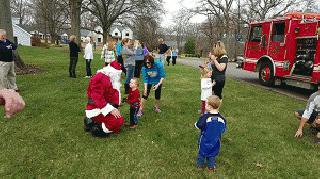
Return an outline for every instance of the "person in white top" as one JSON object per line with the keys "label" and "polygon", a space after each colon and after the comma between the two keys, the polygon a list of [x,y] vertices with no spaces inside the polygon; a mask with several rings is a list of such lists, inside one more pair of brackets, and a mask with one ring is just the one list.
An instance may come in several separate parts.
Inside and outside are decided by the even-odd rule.
{"label": "person in white top", "polygon": [[117,55],[115,51],[115,43],[112,38],[109,38],[107,42],[103,47],[101,57],[101,59],[103,59],[105,63],[105,66],[108,66],[108,64],[116,60],[116,55]]}
{"label": "person in white top", "polygon": [[205,102],[207,101],[208,97],[212,95],[212,88],[215,84],[215,82],[212,82],[211,75],[212,75],[212,71],[208,68],[207,67],[199,66],[200,67],[201,77],[201,114],[204,114],[205,110]]}
{"label": "person in white top", "polygon": [[84,58],[86,61],[86,77],[84,78],[91,78],[92,74],[90,64],[91,66],[91,62],[93,58],[93,51],[91,41],[89,37],[88,36],[85,40],[86,45],[85,47],[84,54]]}

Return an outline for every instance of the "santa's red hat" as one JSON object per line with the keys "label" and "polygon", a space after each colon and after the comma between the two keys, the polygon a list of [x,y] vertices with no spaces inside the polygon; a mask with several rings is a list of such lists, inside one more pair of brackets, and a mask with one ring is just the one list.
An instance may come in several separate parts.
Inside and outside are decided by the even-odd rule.
{"label": "santa's red hat", "polygon": [[121,70],[121,64],[115,61],[114,61],[110,63],[110,66],[115,69],[117,70]]}

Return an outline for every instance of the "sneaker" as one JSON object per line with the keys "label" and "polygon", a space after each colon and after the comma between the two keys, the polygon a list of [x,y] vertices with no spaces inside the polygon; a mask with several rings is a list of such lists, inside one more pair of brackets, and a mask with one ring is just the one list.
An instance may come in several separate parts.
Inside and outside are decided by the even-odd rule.
{"label": "sneaker", "polygon": [[162,110],[158,107],[154,106],[154,111],[158,113],[162,112],[160,111]]}
{"label": "sneaker", "polygon": [[212,168],[208,168],[208,170],[211,174],[211,172],[215,172],[216,170],[216,168],[214,167]]}
{"label": "sneaker", "polygon": [[137,128],[137,125],[132,125],[128,128],[133,129]]}
{"label": "sneaker", "polygon": [[140,116],[144,115],[144,113],[142,109],[139,109],[137,113],[137,117],[142,117]]}
{"label": "sneaker", "polygon": [[92,77],[90,76],[86,76],[83,78],[87,78],[88,79]]}
{"label": "sneaker", "polygon": [[197,169],[200,171],[204,169],[204,166],[197,166]]}

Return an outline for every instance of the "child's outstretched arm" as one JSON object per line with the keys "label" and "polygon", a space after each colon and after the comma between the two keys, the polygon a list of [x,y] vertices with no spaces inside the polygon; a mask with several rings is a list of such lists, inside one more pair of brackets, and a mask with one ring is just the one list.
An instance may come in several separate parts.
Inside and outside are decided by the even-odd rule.
{"label": "child's outstretched arm", "polygon": [[206,123],[206,117],[202,116],[201,116],[197,122],[196,121],[195,126],[197,129],[201,129],[201,130],[205,127]]}

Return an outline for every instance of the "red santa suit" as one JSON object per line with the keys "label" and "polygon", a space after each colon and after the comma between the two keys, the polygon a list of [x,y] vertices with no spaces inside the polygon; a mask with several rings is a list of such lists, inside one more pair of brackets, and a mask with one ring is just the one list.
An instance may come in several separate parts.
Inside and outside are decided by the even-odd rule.
{"label": "red santa suit", "polygon": [[91,118],[94,123],[102,125],[103,132],[108,133],[119,133],[122,125],[123,125],[124,121],[123,117],[117,118],[110,113],[113,110],[119,107],[121,99],[120,93],[120,89],[121,83],[120,84],[121,74],[121,68],[120,64],[114,61],[107,66],[97,72],[97,74],[92,77],[88,86],[87,91],[88,102],[85,110],[87,118]]}

